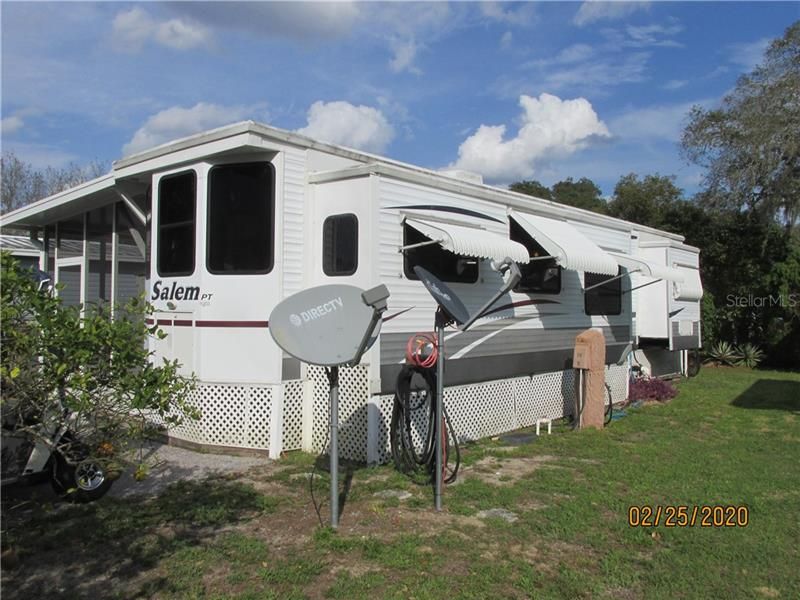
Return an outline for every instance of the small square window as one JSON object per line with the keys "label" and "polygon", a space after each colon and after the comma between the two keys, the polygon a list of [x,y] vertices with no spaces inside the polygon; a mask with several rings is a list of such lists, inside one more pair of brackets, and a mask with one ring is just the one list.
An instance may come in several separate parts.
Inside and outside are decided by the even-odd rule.
{"label": "small square window", "polygon": [[355,273],[358,265],[358,220],[355,214],[347,214],[333,215],[326,218],[323,224],[323,273],[328,276],[347,276]]}
{"label": "small square window", "polygon": [[[599,284],[603,284],[584,292],[585,315],[619,315],[622,311],[622,305],[621,301],[622,293],[622,277],[612,278],[611,276],[586,272],[584,275],[584,289]],[[621,267],[617,275],[622,275]]]}

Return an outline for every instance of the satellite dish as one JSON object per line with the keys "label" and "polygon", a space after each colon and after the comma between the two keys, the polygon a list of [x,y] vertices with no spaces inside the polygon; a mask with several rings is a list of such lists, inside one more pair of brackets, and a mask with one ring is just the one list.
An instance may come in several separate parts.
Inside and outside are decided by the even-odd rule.
{"label": "satellite dish", "polygon": [[[334,366],[353,363],[359,360],[362,353],[374,344],[380,331],[381,321],[377,320],[374,330],[370,331],[375,312],[372,306],[366,304],[362,296],[363,290],[354,286],[337,284],[320,286],[299,292],[280,302],[273,310],[269,318],[269,330],[276,344],[293,357],[310,364],[325,366]],[[371,337],[362,348],[363,339],[369,331]]]}
{"label": "satellite dish", "polygon": [[459,325],[463,324],[469,320],[469,313],[461,300],[451,289],[435,276],[421,266],[415,266],[414,271],[417,276],[422,282],[430,294],[449,317]]}

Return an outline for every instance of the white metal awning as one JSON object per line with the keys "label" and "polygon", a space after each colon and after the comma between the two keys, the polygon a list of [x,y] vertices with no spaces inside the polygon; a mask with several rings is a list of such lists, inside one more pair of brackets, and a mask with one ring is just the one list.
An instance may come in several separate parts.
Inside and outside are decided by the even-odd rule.
{"label": "white metal awning", "polygon": [[657,279],[680,283],[684,281],[684,275],[680,270],[651,262],[642,258],[619,253],[611,252],[610,254],[621,266],[625,267],[630,271],[635,271],[639,272],[643,275]]}
{"label": "white metal awning", "polygon": [[676,269],[681,272],[684,277],[683,282],[676,282],[673,287],[673,296],[676,301],[699,301],[703,296],[703,289],[700,277],[699,269],[690,267],[682,267],[680,266]]}
{"label": "white metal awning", "polygon": [[611,256],[571,225],[565,221],[524,213],[519,213],[512,210],[510,215],[537,243],[541,245],[550,256],[554,257],[557,263],[565,269],[615,276],[618,274],[618,264]]}
{"label": "white metal awning", "polygon": [[440,245],[444,249],[459,255],[475,257],[500,261],[507,257],[519,263],[527,263],[529,259],[529,254],[526,248],[521,244],[499,235],[480,229],[447,223],[406,218],[405,223]]}

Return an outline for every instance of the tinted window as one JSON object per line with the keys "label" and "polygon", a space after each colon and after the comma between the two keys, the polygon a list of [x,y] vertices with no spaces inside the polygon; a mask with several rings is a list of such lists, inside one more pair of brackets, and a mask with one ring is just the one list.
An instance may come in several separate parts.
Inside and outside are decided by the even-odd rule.
{"label": "tinted window", "polygon": [[344,276],[351,275],[356,272],[358,261],[358,220],[354,214],[343,214],[327,217],[323,225],[323,272],[329,276]]}
{"label": "tinted window", "polygon": [[[597,284],[603,284],[590,290],[586,291],[584,295],[585,307],[585,313],[588,315],[617,315],[621,314],[621,293],[622,277],[609,281],[611,277],[607,275],[596,274],[592,273],[584,273],[584,289]],[[621,270],[617,274],[621,274]]]}
{"label": "tinted window", "polygon": [[274,173],[271,163],[247,163],[214,167],[210,173],[208,205],[208,236],[207,267],[209,272],[220,274],[261,274],[269,272],[273,265],[274,209]]}
{"label": "tinted window", "polygon": [[[522,277],[520,281],[514,288],[514,292],[527,293],[559,294],[561,290],[561,267],[556,264],[555,259],[533,260],[526,264],[518,264]],[[539,244],[512,218],[510,222],[510,239],[525,245],[530,257],[541,257],[549,255],[540,244]]]}
{"label": "tinted window", "polygon": [[[478,278],[478,259],[473,257],[464,257],[445,250],[437,243],[433,243],[404,251],[404,272],[407,279],[418,280],[413,268],[418,265],[422,266],[444,282],[475,283]],[[431,241],[430,239],[409,225],[404,225],[404,246]]]}
{"label": "tinted window", "polygon": [[160,276],[181,276],[190,275],[194,272],[195,260],[195,219],[196,197],[196,176],[193,171],[162,178],[159,183],[158,242],[158,252],[157,269]]}

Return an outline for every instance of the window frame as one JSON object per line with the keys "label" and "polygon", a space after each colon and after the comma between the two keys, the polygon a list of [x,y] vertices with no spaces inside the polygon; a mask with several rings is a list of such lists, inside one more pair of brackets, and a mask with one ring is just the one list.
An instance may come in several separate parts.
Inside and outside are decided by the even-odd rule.
{"label": "window frame", "polygon": [[[271,273],[275,267],[276,193],[276,170],[273,161],[241,161],[215,164],[208,169],[206,189],[206,204],[205,267],[208,274],[224,276],[251,275],[263,275]],[[268,210],[270,223],[268,247],[269,251],[269,260],[266,269],[250,270],[240,270],[232,271],[212,269],[210,263],[212,227],[212,205],[211,188],[214,171],[228,167],[244,166],[247,165],[267,165],[270,175],[270,184],[267,196]]]}
{"label": "window frame", "polygon": [[[480,258],[473,257],[456,254],[442,248],[440,244],[428,239],[423,233],[418,232],[420,236],[431,242],[430,246],[436,246],[440,252],[451,254],[457,258],[462,258],[476,261],[475,270],[475,279],[465,281],[447,278],[436,272],[428,266],[419,263],[414,266],[421,266],[427,269],[443,282],[447,283],[467,285],[475,285],[480,279]],[[409,257],[408,250],[402,252],[403,270],[403,274],[408,280],[419,281],[419,279],[413,271],[413,267],[409,266]],[[404,221],[400,224],[403,228],[402,235],[402,242],[403,246],[409,245],[407,234],[409,228],[413,229],[413,226]]]}
{"label": "window frame", "polygon": [[[611,276],[586,272],[583,273],[584,304],[584,313],[588,316],[618,316],[622,314],[622,280],[626,272],[620,267],[619,267],[617,276]],[[616,296],[618,308],[616,312],[609,312],[589,311],[590,292],[602,290],[607,285],[614,285],[617,292]],[[607,283],[598,287],[590,291],[588,295],[585,288],[602,282],[587,283],[587,275],[607,278]]]}
{"label": "window frame", "polygon": [[[331,215],[328,215],[324,220],[322,226],[322,269],[324,274],[329,277],[339,277],[352,276],[357,272],[359,264],[359,223],[358,216],[352,212]],[[327,268],[326,259],[326,244],[325,240],[326,230],[326,226],[331,219],[341,219],[344,218],[351,218],[355,223],[354,258],[354,265],[352,270],[340,272],[333,271],[329,272]],[[335,267],[336,259],[336,247],[335,249],[336,236],[334,232],[333,241],[334,247],[332,257],[333,266]]]}
{"label": "window frame", "polygon": [[[156,215],[158,220],[156,233],[157,239],[156,272],[162,278],[191,276],[196,272],[197,260],[197,235],[198,173],[194,168],[167,174],[159,178],[158,185],[158,210]],[[181,177],[192,174],[193,179],[192,183],[194,197],[192,206],[193,208],[191,221],[185,221],[174,223],[162,224],[162,186],[164,181]],[[162,270],[161,262],[163,237],[162,232],[164,228],[173,228],[186,225],[191,222],[192,230],[192,256],[191,269],[187,271],[174,271],[166,272]]]}

